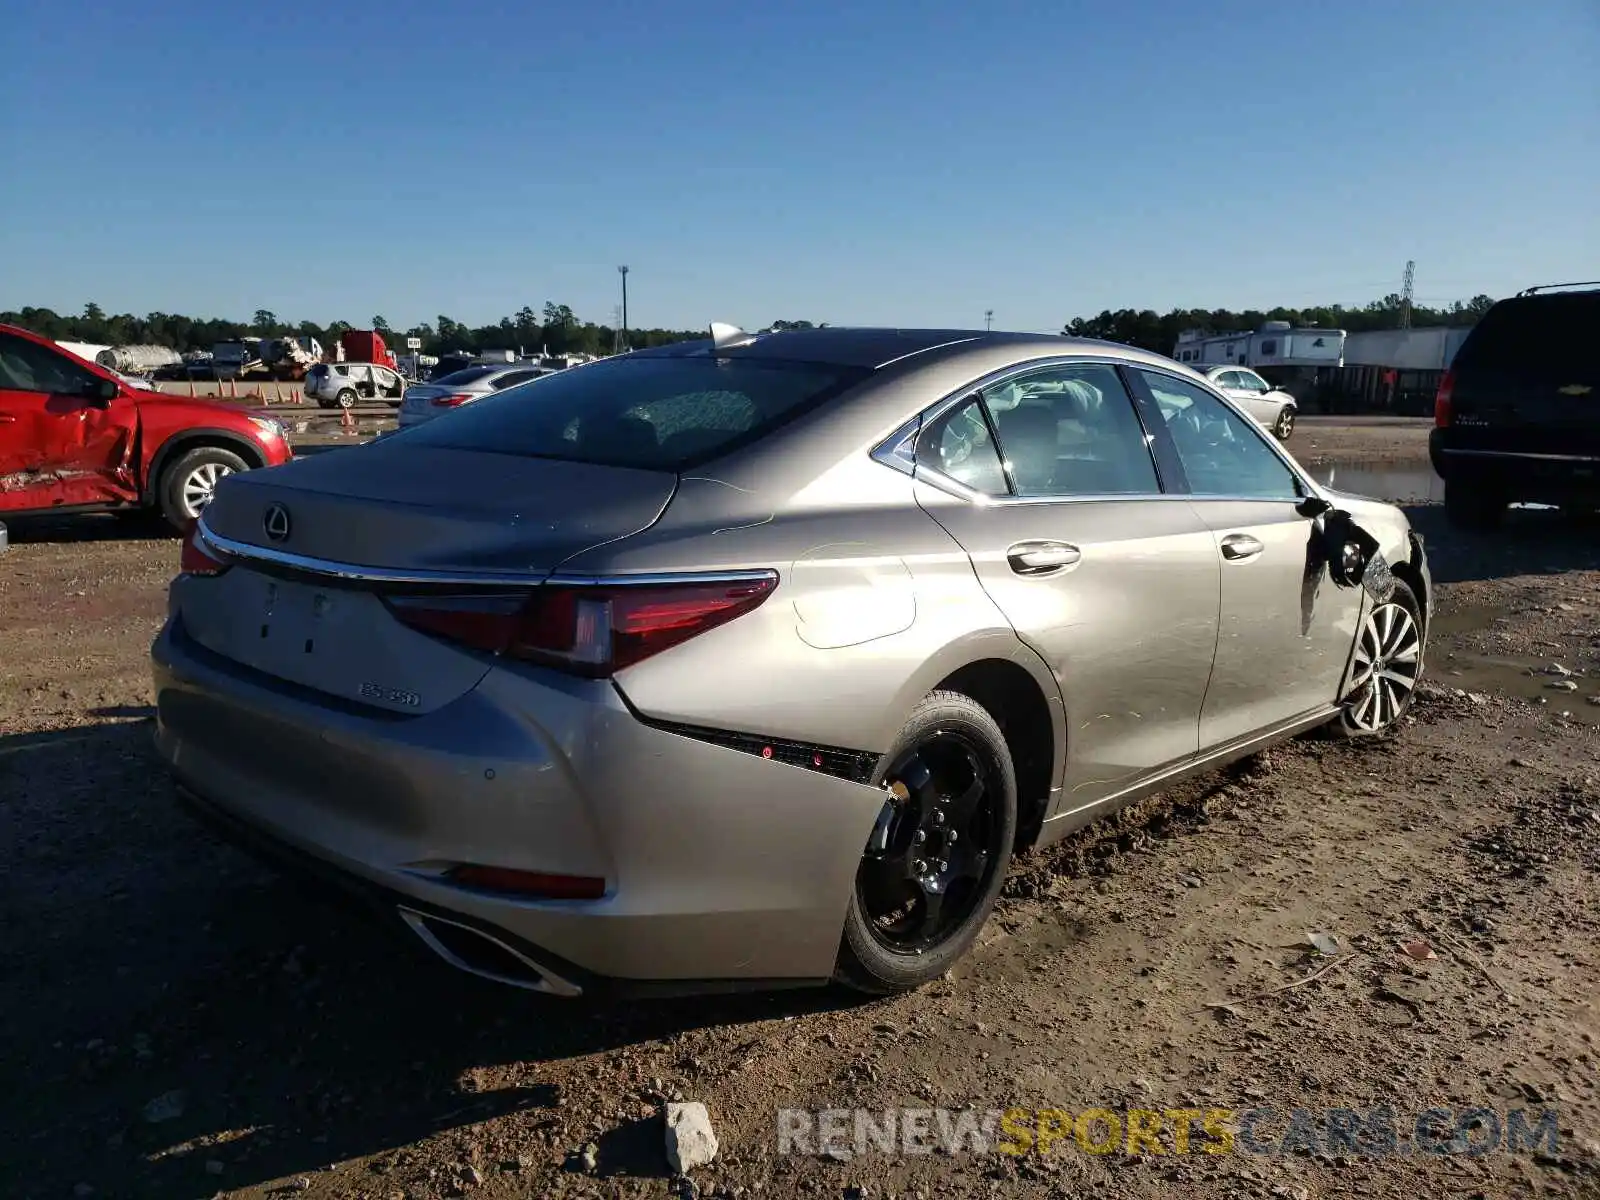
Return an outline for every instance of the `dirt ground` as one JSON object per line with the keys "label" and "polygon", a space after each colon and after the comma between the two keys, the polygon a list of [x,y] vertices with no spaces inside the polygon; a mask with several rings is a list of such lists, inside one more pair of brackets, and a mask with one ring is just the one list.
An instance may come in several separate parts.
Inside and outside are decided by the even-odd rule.
{"label": "dirt ground", "polygon": [[[945,979],[911,996],[875,1002],[829,990],[617,1004],[549,1001],[454,974],[215,842],[176,810],[152,753],[146,649],[161,620],[176,543],[104,518],[16,525],[0,570],[0,1188],[5,1197],[426,1197],[737,1196],[1379,1197],[1600,1195],[1600,911],[1600,703],[1600,530],[1522,511],[1499,534],[1471,538],[1446,529],[1436,508],[1409,509],[1430,548],[1440,611],[1429,652],[1432,684],[1398,737],[1356,746],[1311,735],[1166,795],[1017,865],[979,947]],[[778,1109],[1228,1110],[1266,1109],[1254,1147],[1291,1143],[1290,1109],[1393,1109],[1403,1148],[1425,1109],[1552,1112],[1557,1142],[1515,1152],[1371,1155],[1312,1130],[1291,1153],[1211,1152],[1177,1152],[1176,1117],[1142,1153],[1088,1154],[1072,1136],[1042,1153],[779,1153]],[[1304,421],[1296,450],[1347,463],[1417,459],[1426,427]],[[661,1104],[674,1097],[705,1102],[722,1148],[713,1164],[674,1180],[662,1155]]]}

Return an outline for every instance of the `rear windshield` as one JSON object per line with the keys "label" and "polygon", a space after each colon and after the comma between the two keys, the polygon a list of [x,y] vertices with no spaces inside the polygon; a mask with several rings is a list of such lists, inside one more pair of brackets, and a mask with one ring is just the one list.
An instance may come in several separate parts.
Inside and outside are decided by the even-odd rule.
{"label": "rear windshield", "polygon": [[1600,291],[1510,299],[1494,306],[1480,321],[1457,353],[1455,368],[1501,371],[1547,378],[1561,375],[1567,382],[1596,375],[1594,347],[1600,342]]}
{"label": "rear windshield", "polygon": [[759,438],[803,412],[841,393],[868,374],[866,369],[743,359],[645,357],[621,359],[574,368],[511,388],[441,418],[395,434],[418,444],[619,466],[675,471],[714,458]]}
{"label": "rear windshield", "polygon": [[490,366],[476,366],[462,369],[440,376],[433,377],[430,382],[438,384],[452,386],[461,385],[477,381],[494,372],[497,368]]}

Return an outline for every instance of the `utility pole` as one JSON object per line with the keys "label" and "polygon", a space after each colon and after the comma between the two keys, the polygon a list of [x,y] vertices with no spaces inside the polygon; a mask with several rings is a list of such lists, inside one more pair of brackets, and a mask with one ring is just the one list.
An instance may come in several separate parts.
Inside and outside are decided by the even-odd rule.
{"label": "utility pole", "polygon": [[993,309],[985,309],[985,319],[986,331],[992,331]]}
{"label": "utility pole", "polygon": [[1405,267],[1399,317],[1399,328],[1408,330],[1411,326],[1415,265],[1415,261],[1408,260]]}
{"label": "utility pole", "polygon": [[617,269],[621,277],[621,339],[623,347],[627,348],[627,330],[628,326],[627,309],[627,278],[630,268],[626,265],[619,265]]}

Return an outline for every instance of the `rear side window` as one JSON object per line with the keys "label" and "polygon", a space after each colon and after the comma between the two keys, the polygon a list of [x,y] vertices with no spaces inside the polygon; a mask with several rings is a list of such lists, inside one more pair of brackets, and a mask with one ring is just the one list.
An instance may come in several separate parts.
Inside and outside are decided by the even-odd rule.
{"label": "rear side window", "polygon": [[1161,491],[1150,451],[1130,397],[1113,366],[1077,364],[1046,368],[985,389],[984,394],[1017,495],[1033,497],[1155,494]]}
{"label": "rear side window", "polygon": [[1600,341],[1600,291],[1509,299],[1493,306],[1478,323],[1457,354],[1454,365],[1457,370],[1483,370],[1571,382],[1580,378],[1594,379],[1596,372],[1594,348]]}
{"label": "rear side window", "polygon": [[492,387],[496,390],[501,390],[521,384],[535,377],[539,372],[532,370],[508,372],[492,382]]}
{"label": "rear side window", "polygon": [[923,428],[918,440],[916,455],[919,466],[925,463],[931,468],[981,493],[998,496],[1008,495],[1010,491],[1000,457],[979,400],[974,398],[958,405]]}
{"label": "rear side window", "polygon": [[675,471],[755,441],[798,415],[839,394],[869,374],[865,369],[746,359],[644,357],[619,359],[552,375],[535,387],[496,394],[436,421],[395,434],[418,444],[619,466]]}
{"label": "rear side window", "polygon": [[490,366],[477,366],[458,370],[448,374],[434,377],[431,382],[448,386],[457,386],[475,382],[495,372],[497,368]]}

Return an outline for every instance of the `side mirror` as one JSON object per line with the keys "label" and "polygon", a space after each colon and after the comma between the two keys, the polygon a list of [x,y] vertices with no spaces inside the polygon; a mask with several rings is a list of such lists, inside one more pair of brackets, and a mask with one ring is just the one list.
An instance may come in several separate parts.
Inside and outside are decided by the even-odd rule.
{"label": "side mirror", "polygon": [[84,396],[93,405],[97,407],[108,407],[120,394],[120,389],[117,383],[111,380],[96,377],[84,385]]}
{"label": "side mirror", "polygon": [[1317,496],[1307,496],[1296,507],[1296,511],[1301,515],[1310,519],[1314,519],[1332,510],[1332,504],[1324,498]]}

